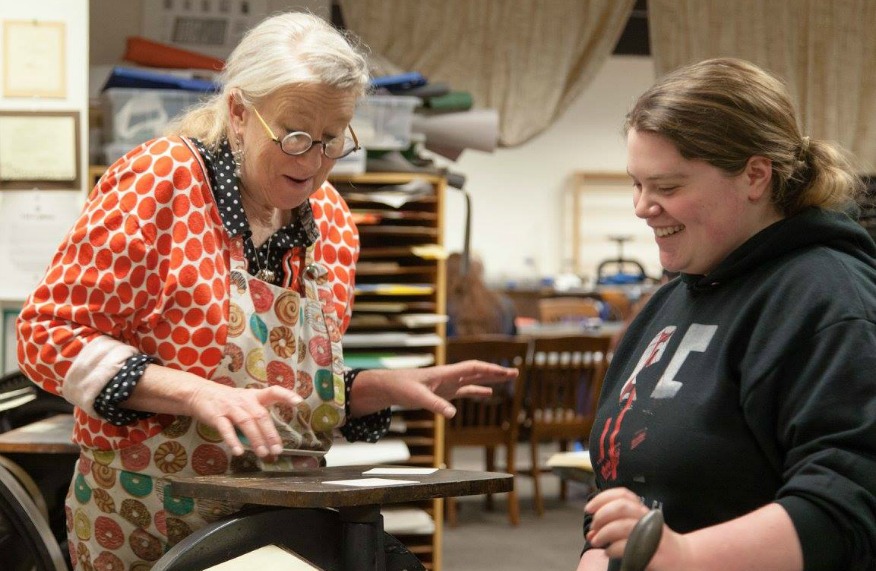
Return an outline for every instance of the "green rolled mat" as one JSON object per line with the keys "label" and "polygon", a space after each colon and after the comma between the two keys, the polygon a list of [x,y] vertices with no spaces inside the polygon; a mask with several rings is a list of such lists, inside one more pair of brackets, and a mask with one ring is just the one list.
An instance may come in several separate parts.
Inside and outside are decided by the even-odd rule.
{"label": "green rolled mat", "polygon": [[450,111],[466,111],[472,108],[473,104],[473,99],[471,93],[462,91],[453,91],[445,95],[436,97],[431,97],[425,100],[425,107],[433,110]]}

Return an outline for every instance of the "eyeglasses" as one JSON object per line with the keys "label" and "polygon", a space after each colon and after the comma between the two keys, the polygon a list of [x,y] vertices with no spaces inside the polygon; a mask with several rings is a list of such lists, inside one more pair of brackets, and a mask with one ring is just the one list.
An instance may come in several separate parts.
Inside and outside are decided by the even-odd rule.
{"label": "eyeglasses", "polygon": [[323,155],[332,160],[340,159],[360,149],[356,135],[351,126],[347,127],[351,136],[338,136],[326,141],[314,140],[308,133],[300,131],[290,132],[281,139],[276,136],[255,107],[252,108],[256,116],[264,127],[272,141],[278,144],[281,150],[288,155],[297,156],[307,153],[314,144],[321,144]]}

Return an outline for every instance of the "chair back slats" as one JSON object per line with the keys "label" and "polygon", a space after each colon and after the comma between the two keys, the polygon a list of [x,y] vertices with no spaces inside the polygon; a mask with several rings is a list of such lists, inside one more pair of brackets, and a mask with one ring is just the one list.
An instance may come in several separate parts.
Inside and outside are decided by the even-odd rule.
{"label": "chair back slats", "polygon": [[[539,337],[533,340],[526,373],[527,382],[524,425],[521,431],[529,441],[531,465],[528,471],[520,470],[533,478],[533,498],[536,512],[540,517],[545,512],[540,483],[540,474],[551,469],[540,464],[539,444],[545,442],[558,443],[561,451],[568,450],[570,442],[586,443],[593,425],[596,406],[605,373],[610,342],[609,337],[596,337],[582,334],[573,336]],[[566,498],[565,480],[561,480],[560,494],[561,500]]]}
{"label": "chair back slats", "polygon": [[595,412],[594,407],[599,396],[605,371],[609,340],[605,338],[580,335],[578,336],[548,337],[538,338],[533,341],[532,354],[526,375],[528,385],[526,408],[529,428],[544,435],[582,440],[587,438],[592,425]]}
{"label": "chair back slats", "polygon": [[[457,415],[447,422],[445,436],[445,457],[450,468],[453,446],[484,446],[487,452],[487,469],[490,470],[492,451],[496,446],[504,446],[507,452],[506,471],[513,474],[524,473],[533,478],[533,494],[536,511],[540,516],[544,511],[539,474],[548,469],[539,465],[539,442],[558,442],[562,451],[573,441],[586,442],[593,426],[595,411],[608,361],[610,338],[579,334],[566,336],[538,337],[529,340],[507,336],[483,336],[451,339],[447,342],[446,361],[451,363],[475,359],[516,367],[522,372],[509,387],[493,386],[493,397],[485,399],[456,399]],[[516,469],[515,450],[518,440],[529,442],[531,467],[522,472]],[[512,523],[519,521],[516,491],[509,492],[509,513]],[[452,526],[456,520],[454,503],[451,498],[448,502],[448,521]],[[565,497],[565,486],[562,482],[561,497]]]}
{"label": "chair back slats", "polygon": [[[452,451],[455,446],[476,446],[483,447],[487,471],[496,470],[495,457],[497,448],[506,450],[504,471],[516,476],[516,447],[524,393],[526,364],[529,350],[529,342],[512,336],[496,335],[481,336],[450,339],[446,345],[446,363],[452,363],[475,359],[517,368],[520,372],[517,378],[505,385],[493,385],[493,396],[482,399],[457,399],[452,402],[457,408],[457,414],[447,422],[445,433],[445,461],[448,467],[452,467]],[[512,489],[508,494],[508,508],[509,520],[513,526],[519,524],[519,504],[516,491]],[[446,498],[447,521],[450,526],[456,526],[456,501],[452,498]],[[488,494],[487,501],[491,507],[491,498]]]}
{"label": "chair back slats", "polygon": [[602,315],[603,305],[600,300],[590,297],[570,297],[543,298],[538,300],[539,321],[543,323],[576,322],[590,318],[597,318]]}
{"label": "chair back slats", "polygon": [[456,399],[453,404],[457,407],[457,414],[447,422],[448,435],[452,439],[456,436],[452,432],[458,430],[466,430],[472,433],[480,431],[516,431],[516,423],[510,420],[517,418],[522,400],[523,377],[528,349],[528,342],[519,340],[512,336],[492,335],[488,336],[467,337],[448,340],[446,347],[446,362],[452,363],[475,359],[517,368],[521,371],[521,375],[514,381],[505,386],[493,386],[494,395],[484,399]]}

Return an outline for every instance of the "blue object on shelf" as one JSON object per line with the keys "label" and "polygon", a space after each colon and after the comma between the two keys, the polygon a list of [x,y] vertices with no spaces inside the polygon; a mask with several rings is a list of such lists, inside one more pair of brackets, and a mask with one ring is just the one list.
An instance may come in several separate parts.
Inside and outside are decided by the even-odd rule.
{"label": "blue object on shelf", "polygon": [[643,272],[634,274],[619,272],[614,274],[599,276],[597,280],[597,285],[616,285],[639,284],[645,283],[649,277]]}
{"label": "blue object on shelf", "polygon": [[624,242],[631,240],[631,236],[608,236],[611,240],[616,242],[618,246],[618,254],[616,258],[602,261],[597,267],[596,278],[597,285],[616,285],[637,284],[646,283],[649,279],[644,267],[641,263],[635,260],[625,258],[623,254],[623,246]]}
{"label": "blue object on shelf", "polygon": [[372,78],[371,85],[375,88],[383,88],[395,90],[400,89],[409,89],[415,87],[422,86],[427,84],[427,80],[423,75],[418,72],[409,72],[405,73],[383,76]]}
{"label": "blue object on shelf", "polygon": [[218,82],[200,79],[187,78],[165,73],[126,67],[116,66],[112,70],[101,91],[111,88],[137,88],[160,89],[171,89],[198,92],[215,92],[220,90],[221,86]]}

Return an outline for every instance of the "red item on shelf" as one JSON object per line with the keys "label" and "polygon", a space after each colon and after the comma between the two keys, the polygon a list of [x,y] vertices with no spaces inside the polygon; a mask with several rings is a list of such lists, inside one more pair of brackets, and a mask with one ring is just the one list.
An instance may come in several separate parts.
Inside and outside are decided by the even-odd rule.
{"label": "red item on shelf", "polygon": [[156,67],[188,69],[204,69],[214,71],[220,71],[224,65],[224,60],[176,47],[137,36],[127,37],[127,45],[124,59],[140,65]]}

